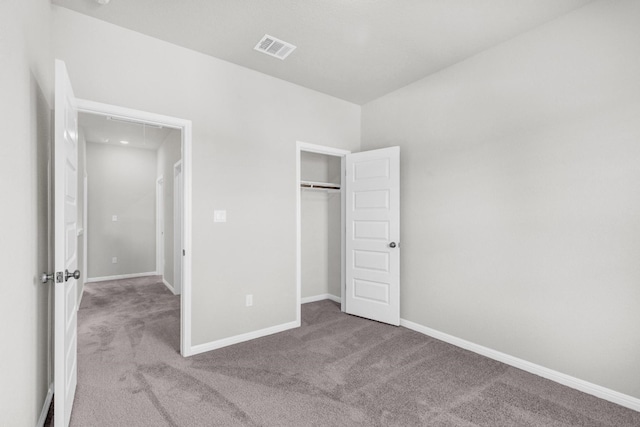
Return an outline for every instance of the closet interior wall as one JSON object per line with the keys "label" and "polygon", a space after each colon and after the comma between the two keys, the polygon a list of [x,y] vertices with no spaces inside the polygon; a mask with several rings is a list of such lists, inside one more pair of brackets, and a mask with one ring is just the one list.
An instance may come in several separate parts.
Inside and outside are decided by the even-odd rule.
{"label": "closet interior wall", "polygon": [[[341,222],[341,199],[340,190],[312,189],[301,188],[301,295],[303,299],[331,295],[337,298],[341,298],[341,234],[340,230]],[[301,152],[301,182],[307,182],[340,184],[341,157],[305,152]]]}

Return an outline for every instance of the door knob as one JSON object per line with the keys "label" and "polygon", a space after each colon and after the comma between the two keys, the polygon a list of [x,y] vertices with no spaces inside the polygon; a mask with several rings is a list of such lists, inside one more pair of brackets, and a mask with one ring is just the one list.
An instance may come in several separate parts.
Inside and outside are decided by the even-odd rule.
{"label": "door knob", "polygon": [[65,270],[65,281],[67,281],[72,277],[77,280],[78,279],[79,279],[81,274],[79,270],[76,270],[72,273],[71,273],[67,270]]}
{"label": "door knob", "polygon": [[395,248],[397,246],[395,242],[391,242],[389,245],[390,248]]}
{"label": "door knob", "polygon": [[[48,274],[44,271],[41,276],[41,281],[42,283],[46,283],[50,281],[61,283],[63,280],[63,274],[62,271],[54,273]],[[78,271],[78,278],[80,273]]]}

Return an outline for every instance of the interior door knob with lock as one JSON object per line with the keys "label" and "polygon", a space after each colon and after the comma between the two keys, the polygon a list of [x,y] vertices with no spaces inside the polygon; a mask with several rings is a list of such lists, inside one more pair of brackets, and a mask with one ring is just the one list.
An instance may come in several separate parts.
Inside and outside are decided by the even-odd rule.
{"label": "interior door knob with lock", "polygon": [[70,280],[68,279],[73,277],[76,280],[80,278],[81,274],[79,270],[76,270],[72,273],[71,273],[67,270],[65,270],[65,281],[66,281]]}
{"label": "interior door knob with lock", "polygon": [[51,280],[52,282],[54,279],[55,274],[53,273],[49,274],[45,272],[43,272],[41,277],[41,281],[42,283],[46,283]]}
{"label": "interior door knob with lock", "polygon": [[395,242],[391,242],[389,245],[390,248],[396,248],[397,244]]}
{"label": "interior door knob with lock", "polygon": [[67,270],[65,270],[65,274],[63,277],[62,272],[54,273],[49,274],[45,272],[41,274],[41,282],[46,283],[49,281],[53,281],[62,282],[64,276],[64,281],[68,281],[72,277],[77,280],[82,276],[79,270],[75,270],[72,274]]}

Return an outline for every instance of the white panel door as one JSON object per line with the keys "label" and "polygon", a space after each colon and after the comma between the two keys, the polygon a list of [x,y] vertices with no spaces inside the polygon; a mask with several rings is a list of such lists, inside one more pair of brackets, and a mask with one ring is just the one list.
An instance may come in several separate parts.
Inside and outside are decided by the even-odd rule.
{"label": "white panel door", "polygon": [[54,163],[54,228],[55,304],[54,327],[55,334],[54,353],[55,362],[54,369],[55,396],[54,423],[55,427],[67,427],[69,423],[77,382],[77,280],[78,276],[77,233],[78,150],[77,109],[73,92],[64,62],[56,60],[55,67],[55,120]]}
{"label": "white panel door", "polygon": [[346,222],[345,243],[346,312],[355,315],[399,326],[400,316],[400,251],[399,245],[400,225],[399,146],[346,155],[345,224]]}

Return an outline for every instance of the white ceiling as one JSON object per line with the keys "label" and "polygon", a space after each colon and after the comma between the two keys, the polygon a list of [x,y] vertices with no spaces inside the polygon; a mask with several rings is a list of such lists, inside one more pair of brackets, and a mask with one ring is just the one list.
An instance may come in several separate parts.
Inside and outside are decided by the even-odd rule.
{"label": "white ceiling", "polygon": [[[543,24],[594,0],[181,0],[114,0],[102,7],[94,0],[51,0],[54,3],[93,17],[127,28],[359,104],[363,104]],[[296,45],[297,49],[284,61],[258,52],[252,49],[265,33]]]}
{"label": "white ceiling", "polygon": [[[179,132],[179,131],[171,128],[151,126],[142,124],[110,119],[106,116],[87,113],[79,113],[78,118],[79,127],[84,131],[85,138],[87,142],[100,143],[120,146],[124,147],[141,148],[152,150],[157,150],[162,144],[172,131]],[[119,142],[123,140],[130,142],[125,145]]]}

